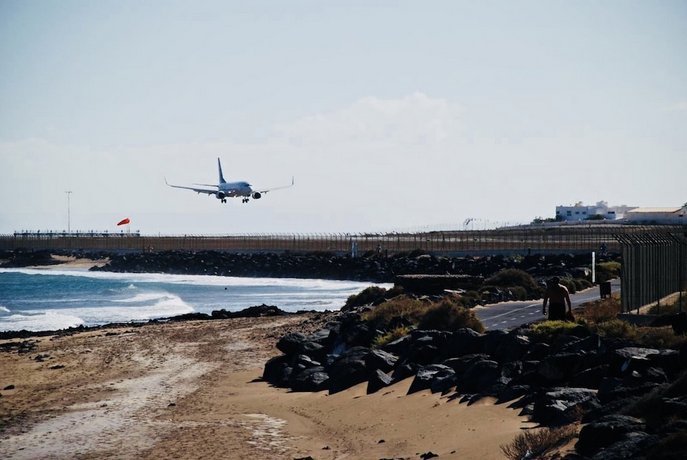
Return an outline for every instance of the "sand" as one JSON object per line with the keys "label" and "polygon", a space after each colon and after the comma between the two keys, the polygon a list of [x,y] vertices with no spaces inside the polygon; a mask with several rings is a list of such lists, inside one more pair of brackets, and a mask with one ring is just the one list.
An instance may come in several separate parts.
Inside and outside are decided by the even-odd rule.
{"label": "sand", "polygon": [[36,269],[51,270],[77,269],[86,270],[96,266],[101,267],[105,265],[109,262],[109,258],[105,258],[96,260],[87,258],[79,258],[72,256],[67,256],[51,254],[51,258],[59,263],[51,265],[45,265],[27,266],[26,268]]}
{"label": "sand", "polygon": [[430,450],[442,458],[481,459],[505,458],[499,447],[532,425],[511,409],[490,400],[469,406],[427,391],[406,396],[411,378],[372,395],[365,395],[365,383],[332,396],[325,393],[297,393],[273,387],[259,380],[265,360],[280,353],[273,347],[279,337],[289,331],[310,331],[321,327],[327,315],[309,314],[274,318],[251,318],[159,324],[88,331],[69,336],[33,338],[37,348],[25,354],[14,349],[0,353],[0,458],[19,459],[123,458],[164,459],[172,458],[291,459],[310,456],[315,459],[417,458]]}

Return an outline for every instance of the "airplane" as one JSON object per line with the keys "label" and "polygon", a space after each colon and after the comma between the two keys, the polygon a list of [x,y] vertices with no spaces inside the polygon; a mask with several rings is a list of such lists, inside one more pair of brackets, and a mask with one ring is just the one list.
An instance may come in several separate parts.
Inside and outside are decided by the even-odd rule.
{"label": "airplane", "polygon": [[242,202],[247,203],[252,198],[258,200],[265,194],[272,191],[291,187],[295,185],[293,176],[292,181],[290,185],[258,190],[253,189],[251,184],[244,181],[234,182],[226,182],[223,175],[220,158],[218,158],[219,184],[193,184],[196,185],[215,188],[209,189],[169,184],[165,177],[165,183],[170,187],[191,190],[197,192],[198,194],[203,193],[207,194],[208,196],[213,195],[223,203],[227,202],[226,198],[242,197]]}

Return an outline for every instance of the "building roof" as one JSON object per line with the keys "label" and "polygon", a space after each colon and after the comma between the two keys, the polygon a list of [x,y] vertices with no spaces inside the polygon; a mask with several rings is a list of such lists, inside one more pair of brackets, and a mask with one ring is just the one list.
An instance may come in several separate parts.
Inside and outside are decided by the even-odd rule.
{"label": "building roof", "polygon": [[684,208],[678,207],[640,207],[629,210],[628,213],[677,213],[679,212]]}

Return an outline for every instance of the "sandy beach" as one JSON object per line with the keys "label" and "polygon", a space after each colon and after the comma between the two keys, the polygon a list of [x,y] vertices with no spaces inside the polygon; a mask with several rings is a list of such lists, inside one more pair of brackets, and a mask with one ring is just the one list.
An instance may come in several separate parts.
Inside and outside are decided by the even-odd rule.
{"label": "sandy beach", "polygon": [[273,345],[286,331],[312,331],[324,325],[328,314],[311,314],[271,318],[245,318],[211,321],[154,324],[141,327],[107,328],[69,335],[27,339],[36,346],[29,351],[8,345],[24,342],[18,339],[0,341],[0,380],[0,457],[16,459],[55,458],[209,458],[342,459],[415,458],[429,451],[447,458],[504,458],[499,446],[510,441],[522,429],[533,426],[513,410],[489,401],[469,406],[426,391],[406,396],[411,378],[370,396],[365,394],[365,384],[331,396],[326,393],[298,393],[272,387],[260,379],[265,360],[280,353]]}

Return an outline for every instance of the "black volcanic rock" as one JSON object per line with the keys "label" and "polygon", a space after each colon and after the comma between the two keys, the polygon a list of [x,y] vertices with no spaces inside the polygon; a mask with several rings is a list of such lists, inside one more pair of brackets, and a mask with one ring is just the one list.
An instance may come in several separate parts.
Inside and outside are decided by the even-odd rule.
{"label": "black volcanic rock", "polygon": [[628,416],[615,414],[603,417],[592,423],[585,425],[580,432],[578,441],[575,447],[576,451],[584,455],[593,455],[601,449],[623,439],[626,434],[632,432],[643,431],[645,427],[644,423],[639,419]]}
{"label": "black volcanic rock", "polygon": [[580,418],[585,411],[597,408],[600,406],[594,390],[583,388],[555,388],[538,396],[535,401],[534,408],[534,420],[540,423],[548,425],[560,425],[570,423]]}

